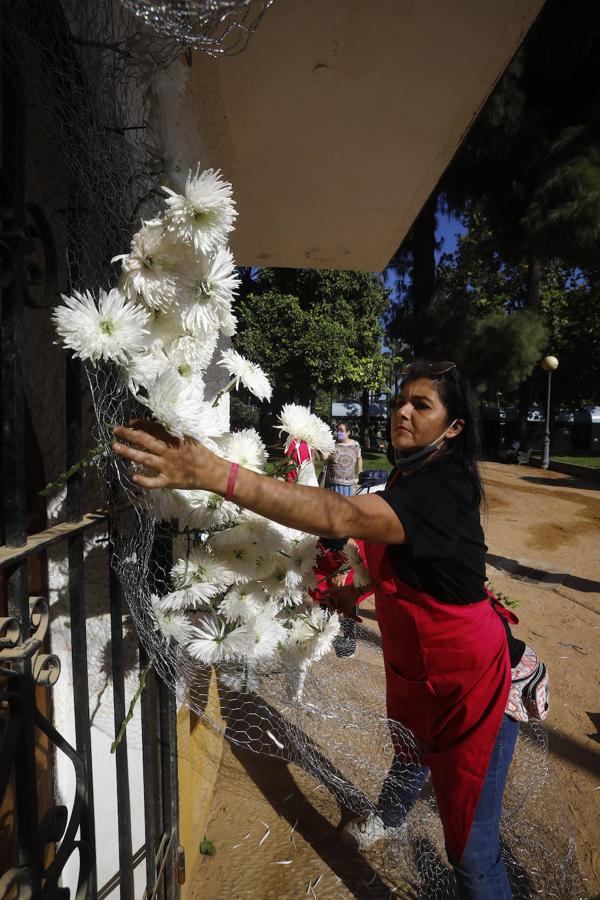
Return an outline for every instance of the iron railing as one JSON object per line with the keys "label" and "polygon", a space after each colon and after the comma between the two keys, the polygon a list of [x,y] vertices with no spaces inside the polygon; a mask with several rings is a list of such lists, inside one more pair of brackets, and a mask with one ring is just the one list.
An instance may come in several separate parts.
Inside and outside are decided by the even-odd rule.
{"label": "iron railing", "polygon": [[[25,339],[24,306],[47,306],[56,297],[56,258],[51,231],[40,208],[28,203],[25,179],[27,97],[23,90],[18,63],[5,32],[1,49],[2,151],[0,222],[0,287],[2,306],[2,366],[1,370],[3,546],[0,550],[1,596],[0,605],[0,799],[11,793],[14,809],[16,851],[5,872],[0,872],[0,899],[19,890],[19,897],[68,898],[71,892],[60,884],[65,865],[74,853],[79,854],[79,874],[74,894],[77,900],[106,896],[118,886],[121,898],[134,899],[134,867],[146,856],[146,896],[172,900],[178,897],[178,811],[176,707],[174,695],[150,673],[141,703],[144,780],[145,846],[133,852],[126,734],[115,753],[118,820],[119,874],[110,884],[97,888],[92,746],[90,719],[84,538],[88,530],[105,522],[110,536],[111,522],[107,512],[83,513],[80,475],[72,476],[67,487],[67,521],[34,534],[27,534],[24,359]],[[48,548],[63,545],[68,563],[68,586],[72,655],[75,746],[71,745],[39,708],[39,686],[50,689],[60,675],[60,659],[51,652],[50,611],[47,598],[29,595],[28,566],[34,558],[44,560]],[[74,768],[76,789],[71,809],[55,802],[40,810],[36,743],[43,734],[55,753],[64,754]],[[107,548],[115,734],[125,715],[125,669],[123,647],[123,608],[119,582],[110,566],[110,542]],[[78,461],[81,451],[82,397],[80,364],[69,359],[66,364],[66,467]],[[41,245],[46,272],[35,271],[37,288],[33,291],[28,256]],[[147,663],[144,649],[140,647],[140,669]]]}

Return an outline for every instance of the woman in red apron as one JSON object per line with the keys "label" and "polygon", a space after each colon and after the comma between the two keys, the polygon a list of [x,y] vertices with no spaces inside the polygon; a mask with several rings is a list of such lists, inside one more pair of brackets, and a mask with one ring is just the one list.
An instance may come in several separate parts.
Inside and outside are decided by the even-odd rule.
{"label": "woman in red apron", "polygon": [[[144,487],[180,487],[210,490],[287,526],[330,538],[349,536],[364,540],[369,572],[373,580],[385,664],[388,717],[413,731],[423,765],[411,766],[409,789],[397,790],[407,783],[407,768],[396,758],[382,791],[378,810],[363,823],[354,823],[354,838],[363,845],[402,823],[429,768],[444,830],[449,859],[454,869],[460,897],[480,900],[512,897],[500,853],[499,830],[502,794],[517,735],[518,723],[504,715],[511,682],[511,667],[517,664],[526,646],[511,637],[506,618],[515,618],[491,600],[485,587],[485,546],[478,512],[483,493],[476,460],[479,447],[475,408],[466,382],[454,363],[418,364],[409,370],[391,417],[391,449],[396,467],[384,492],[352,497],[270,479],[226,462],[189,438],[180,442],[153,423],[137,423],[135,428],[115,428],[116,435],[131,445],[115,444],[116,453],[156,471],[155,476],[134,475],[134,480]],[[350,612],[357,600],[351,589],[341,589],[337,607]]]}

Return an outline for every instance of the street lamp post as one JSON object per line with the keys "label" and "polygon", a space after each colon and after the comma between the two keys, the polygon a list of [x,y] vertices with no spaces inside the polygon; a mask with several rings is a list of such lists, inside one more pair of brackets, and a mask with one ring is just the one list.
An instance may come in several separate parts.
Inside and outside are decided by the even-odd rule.
{"label": "street lamp post", "polygon": [[548,376],[547,399],[546,409],[545,428],[543,443],[542,468],[548,470],[550,459],[550,411],[551,389],[551,380],[552,372],[558,368],[558,359],[553,356],[547,356],[541,362],[541,366]]}

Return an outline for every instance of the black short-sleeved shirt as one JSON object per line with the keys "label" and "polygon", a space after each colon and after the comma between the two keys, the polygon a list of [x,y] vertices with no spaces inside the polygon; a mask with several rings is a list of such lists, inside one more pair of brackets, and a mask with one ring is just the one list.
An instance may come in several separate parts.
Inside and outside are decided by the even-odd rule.
{"label": "black short-sleeved shirt", "polygon": [[[389,553],[391,563],[397,576],[412,587],[434,597],[441,602],[453,604],[469,604],[482,601],[486,598],[485,546],[479,511],[472,486],[465,474],[460,463],[451,456],[443,456],[411,474],[398,477],[391,487],[378,494],[393,508],[406,532],[407,544],[390,546]],[[525,649],[525,643],[514,638],[506,624],[512,667],[516,665]]]}

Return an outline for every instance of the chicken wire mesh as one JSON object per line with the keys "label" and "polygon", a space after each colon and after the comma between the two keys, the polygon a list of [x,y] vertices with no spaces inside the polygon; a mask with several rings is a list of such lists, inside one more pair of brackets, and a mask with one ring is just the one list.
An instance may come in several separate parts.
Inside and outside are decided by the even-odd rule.
{"label": "chicken wire mesh", "polygon": [[2,26],[6,39],[5,52],[12,57],[18,72],[18,87],[26,104],[32,134],[27,149],[39,193],[45,193],[48,184],[53,192],[44,204],[55,234],[59,236],[67,257],[66,277],[72,288],[84,283],[106,284],[111,274],[111,258],[127,245],[141,218],[151,216],[156,206],[157,188],[166,166],[162,144],[151,121],[152,108],[166,72],[183,51],[177,43],[142,32],[136,19],[106,0],[92,3],[52,0],[19,0],[3,6]]}
{"label": "chicken wire mesh", "polygon": [[[400,802],[414,787],[421,758],[412,732],[386,718],[384,673],[379,635],[370,609],[365,610],[363,624],[356,626],[356,654],[345,657],[343,639],[335,650],[305,669],[278,661],[246,672],[236,690],[231,689],[231,665],[216,665],[220,699],[219,718],[211,716],[209,698],[212,668],[195,661],[179,644],[168,641],[156,626],[151,597],[169,589],[172,539],[179,550],[199,537],[191,531],[157,522],[147,495],[131,482],[128,469],[110,450],[112,423],[126,421],[141,413],[130,393],[123,389],[115,371],[104,368],[88,369],[98,423],[98,437],[105,450],[100,464],[102,481],[108,486],[112,518],[113,561],[137,631],[158,673],[182,701],[233,744],[295,764],[326,788],[341,807],[363,817],[376,810],[383,782],[387,783],[387,800]],[[521,731],[506,791],[501,827],[503,854],[515,898],[582,898],[587,896],[564,808],[554,791],[547,750],[547,732],[542,723],[530,721]],[[366,852],[372,865],[389,884],[401,886],[395,896],[443,899],[454,896],[454,879],[446,859],[443,834],[432,789],[427,782],[401,829],[393,829],[387,838]],[[388,775],[393,756],[391,730],[401,765]]]}
{"label": "chicken wire mesh", "polygon": [[[367,624],[357,629],[357,654],[349,659],[330,653],[305,671],[280,663],[241,673],[243,690],[232,690],[232,670],[224,665],[218,669],[222,720],[211,719],[206,711],[211,669],[194,661],[178,643],[168,641],[156,625],[151,596],[168,591],[173,545],[186,550],[199,536],[156,521],[152,503],[132,483],[124,466],[111,454],[112,426],[144,412],[111,368],[88,369],[102,455],[99,468],[112,518],[113,563],[138,633],[158,673],[181,700],[234,743],[297,764],[328,788],[341,805],[363,816],[374,809],[392,758],[390,726],[397,730],[406,765],[391,788],[400,798],[411,785],[419,758],[412,734],[386,719],[384,675],[377,632]],[[119,15],[112,3],[50,3],[35,0],[7,5],[4,23],[16,59],[28,61],[22,72],[27,96],[48,141],[35,151],[45,160],[55,152],[64,160],[68,176],[65,191],[65,239],[70,285],[110,280],[112,255],[126,246],[139,218],[152,215],[157,205],[156,190],[165,166],[161,145],[151,126],[152,78],[169,67],[181,52],[181,44],[140,31],[136,18]],[[516,897],[584,897],[586,892],[577,866],[571,834],[552,789],[543,725],[528,724],[522,731],[508,789],[502,823],[504,853]],[[445,860],[443,838],[433,796],[426,790],[407,818],[405,828],[373,851],[374,862],[390,883],[402,883],[418,897],[452,897],[452,876]]]}
{"label": "chicken wire mesh", "polygon": [[243,51],[265,12],[272,4],[274,0],[166,0],[160,4],[147,0],[121,0],[123,6],[145,22],[155,32],[175,39],[181,43],[214,56],[238,54]]}

